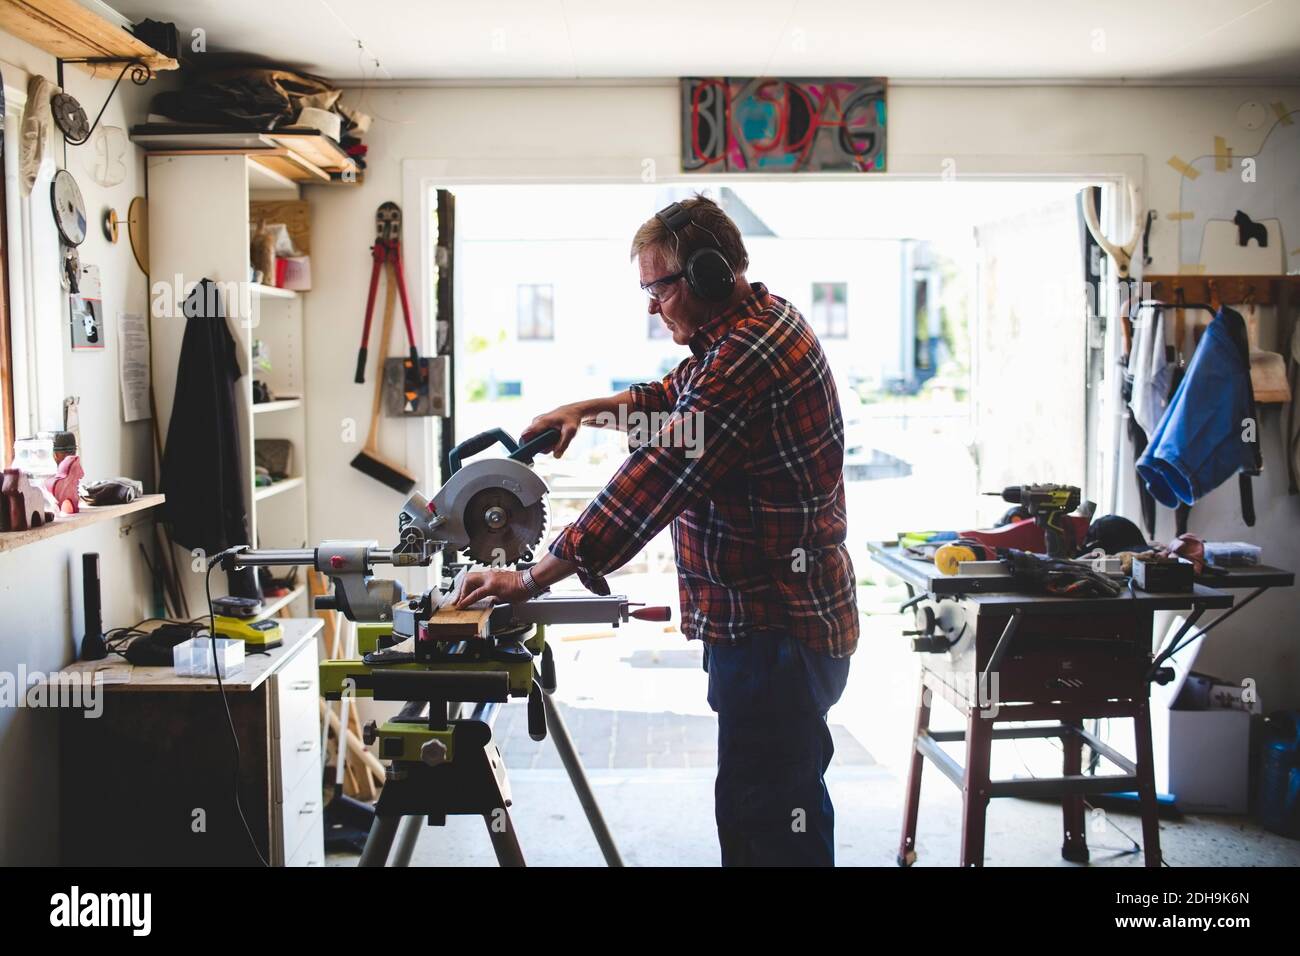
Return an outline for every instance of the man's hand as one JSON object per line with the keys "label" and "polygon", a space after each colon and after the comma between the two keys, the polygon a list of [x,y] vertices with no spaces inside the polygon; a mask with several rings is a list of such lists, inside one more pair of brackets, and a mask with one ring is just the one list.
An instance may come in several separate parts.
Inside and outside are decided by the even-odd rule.
{"label": "man's hand", "polygon": [[466,574],[454,606],[458,609],[464,609],[488,597],[495,598],[495,603],[513,603],[525,601],[529,596],[522,583],[522,572],[510,570],[496,570],[494,571],[473,571]]}
{"label": "man's hand", "polygon": [[629,389],[610,397],[590,399],[565,405],[536,417],[522,433],[521,438],[526,441],[549,428],[556,428],[562,434],[552,452],[555,458],[560,458],[582,425],[606,424],[600,417],[605,413],[617,416],[619,408],[630,404],[632,400]]}
{"label": "man's hand", "polygon": [[567,448],[583,422],[584,412],[583,403],[572,403],[538,416],[531,423],[522,433],[521,438],[526,441],[550,428],[557,428],[560,432],[560,438],[552,450],[553,457],[559,459]]}

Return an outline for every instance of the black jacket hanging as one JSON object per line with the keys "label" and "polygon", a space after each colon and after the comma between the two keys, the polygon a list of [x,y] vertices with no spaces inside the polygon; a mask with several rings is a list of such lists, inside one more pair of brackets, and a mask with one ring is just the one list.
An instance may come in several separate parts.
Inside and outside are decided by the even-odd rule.
{"label": "black jacket hanging", "polygon": [[[201,549],[210,556],[236,544],[251,544],[244,487],[248,478],[240,448],[236,384],[242,375],[233,338],[227,326],[226,313],[215,282],[203,278],[184,302],[185,329],[177,371],[177,383],[161,468],[160,490],[166,495],[164,513],[171,526],[172,540],[188,549]],[[245,591],[231,579],[232,590]]]}

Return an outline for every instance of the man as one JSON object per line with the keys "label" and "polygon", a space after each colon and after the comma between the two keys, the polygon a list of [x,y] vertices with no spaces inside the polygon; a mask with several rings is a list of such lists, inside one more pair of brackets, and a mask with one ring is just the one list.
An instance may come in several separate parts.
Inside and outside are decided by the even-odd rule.
{"label": "man", "polygon": [[581,425],[607,421],[657,421],[657,428],[629,428],[632,454],[579,518],[560,533],[538,565],[526,571],[485,571],[468,574],[459,603],[463,607],[488,597],[507,602],[525,600],[574,572],[591,591],[609,593],[602,576],[626,563],[671,521],[678,568],[682,630],[687,638],[703,640],[709,702],[719,721],[715,810],[723,865],[833,865],[833,809],[823,778],[834,750],[825,715],[843,692],[858,633],[854,573],[844,544],[843,427],[838,397],[823,349],[797,309],[746,278],[748,256],[736,224],[713,201],[699,196],[669,207],[641,226],[631,244],[651,314],[658,314],[675,342],[692,353],[662,381],[636,385],[617,395],[574,403],[536,417],[523,436],[554,427],[562,432],[553,454],[561,457]]}

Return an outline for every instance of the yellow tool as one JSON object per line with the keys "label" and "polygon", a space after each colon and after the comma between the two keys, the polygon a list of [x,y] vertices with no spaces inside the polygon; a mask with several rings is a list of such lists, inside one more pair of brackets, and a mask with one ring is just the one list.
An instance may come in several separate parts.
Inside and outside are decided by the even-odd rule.
{"label": "yellow tool", "polygon": [[263,650],[268,650],[282,645],[282,629],[279,623],[271,619],[256,621],[220,615],[215,615],[214,620],[215,629],[218,636],[245,641],[248,646]]}
{"label": "yellow tool", "polygon": [[965,561],[976,561],[977,557],[974,550],[970,546],[959,544],[945,544],[937,549],[934,558],[935,567],[944,575],[957,575],[959,568],[959,563]]}
{"label": "yellow tool", "polygon": [[218,636],[242,640],[252,649],[268,650],[282,645],[282,630],[278,622],[268,619],[259,621],[256,616],[262,611],[262,602],[257,599],[227,596],[215,599],[212,603],[214,614],[214,630]]}

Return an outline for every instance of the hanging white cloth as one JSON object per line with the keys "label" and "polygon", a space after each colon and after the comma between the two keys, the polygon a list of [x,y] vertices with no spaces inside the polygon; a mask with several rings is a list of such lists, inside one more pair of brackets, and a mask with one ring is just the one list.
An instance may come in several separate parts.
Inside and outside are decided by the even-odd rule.
{"label": "hanging white cloth", "polygon": [[1128,366],[1133,379],[1132,396],[1129,403],[1134,419],[1148,435],[1152,434],[1162,415],[1167,401],[1174,367],[1167,357],[1163,310],[1144,304],[1134,318],[1134,339]]}

